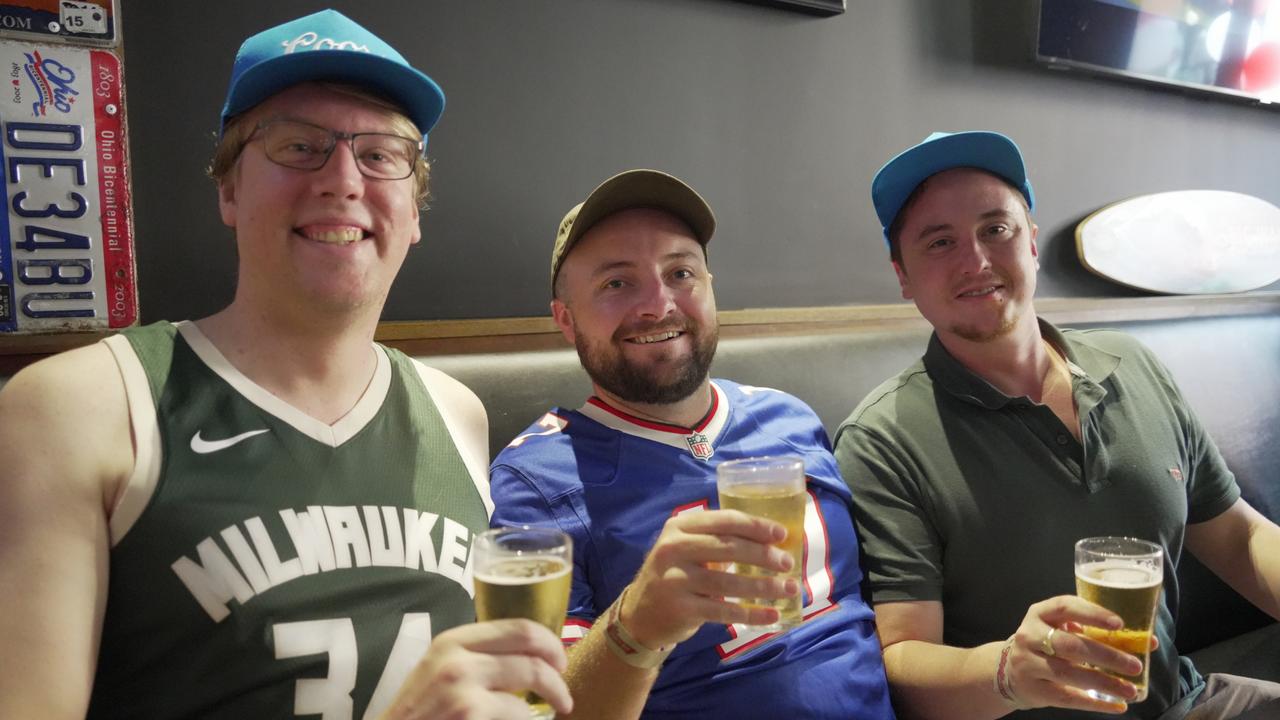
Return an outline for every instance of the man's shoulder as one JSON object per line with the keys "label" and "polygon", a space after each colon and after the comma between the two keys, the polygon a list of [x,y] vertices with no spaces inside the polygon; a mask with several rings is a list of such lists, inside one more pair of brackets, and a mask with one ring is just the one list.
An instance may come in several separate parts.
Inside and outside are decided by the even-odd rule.
{"label": "man's shoulder", "polygon": [[1093,328],[1081,329],[1065,328],[1061,330],[1063,337],[1067,339],[1069,343],[1077,343],[1087,345],[1114,354],[1126,357],[1136,354],[1146,356],[1152,352],[1134,336],[1124,331],[1108,328]]}
{"label": "man's shoulder", "polygon": [[866,394],[840,426],[841,430],[848,426],[855,425],[873,427],[888,424],[896,424],[902,420],[904,409],[917,407],[922,403],[929,404],[933,402],[933,383],[921,358],[893,376],[885,380]]}
{"label": "man's shoulder", "polygon": [[137,325],[122,329],[117,333],[133,341],[137,340],[157,342],[170,341],[178,334],[179,323],[161,320],[144,325]]}
{"label": "man's shoulder", "polygon": [[799,398],[785,391],[771,387],[750,385],[722,378],[716,378],[711,381],[724,393],[726,400],[731,406],[744,408],[754,415],[771,410],[787,412],[793,416],[797,413],[810,416],[816,421],[817,415],[808,404]]}
{"label": "man's shoulder", "polygon": [[712,382],[721,390],[729,410],[725,434],[732,437],[761,433],[792,445],[799,451],[819,450],[828,453],[827,435],[823,421],[807,403],[795,396],[775,388],[742,384],[723,379],[716,379]]}
{"label": "man's shoulder", "polygon": [[[1115,329],[1099,328],[1095,329],[1065,329],[1061,331],[1077,358],[1086,360],[1085,371],[1096,371],[1100,368],[1113,367],[1115,371],[1131,378],[1144,377],[1163,382],[1171,382],[1169,374],[1163,362],[1152,350],[1131,334]],[[1091,355],[1095,361],[1092,370],[1087,362]],[[1102,362],[1095,362],[1100,357],[1107,358]]]}
{"label": "man's shoulder", "polygon": [[7,395],[12,399],[22,395],[26,401],[26,394],[41,407],[70,403],[71,408],[81,403],[84,398],[108,395],[115,398],[118,384],[104,381],[116,374],[115,361],[106,344],[100,342],[65,351],[37,361],[15,374],[4,386]]}
{"label": "man's shoulder", "polygon": [[807,407],[803,401],[791,394],[779,389],[765,386],[757,386],[725,378],[715,378],[710,381],[718,387],[732,400],[749,401],[761,403],[770,403],[795,404]]}
{"label": "man's shoulder", "polygon": [[611,478],[615,475],[618,455],[617,445],[622,434],[600,425],[581,413],[554,406],[513,439],[495,457],[490,467],[491,487],[496,503],[514,489],[512,483],[537,484],[540,493],[548,497],[576,494],[583,490],[583,478]]}
{"label": "man's shoulder", "polygon": [[399,350],[379,344],[398,373],[419,380],[429,393],[439,401],[465,403],[470,411],[473,406],[478,406],[479,412],[483,413],[484,409],[474,391],[457,379],[419,359],[405,354]]}
{"label": "man's shoulder", "polygon": [[586,433],[593,436],[600,435],[599,426],[580,413],[560,407],[552,407],[522,431],[505,446],[493,460],[493,467],[506,466],[519,469],[540,467],[571,460],[576,451],[574,447],[575,439]]}
{"label": "man's shoulder", "polygon": [[[133,461],[127,398],[117,362],[108,346],[100,342],[55,355],[32,364],[16,374],[0,392],[0,418],[10,422],[0,422],[0,447],[13,451],[6,462],[15,468],[15,476],[22,476],[20,459],[24,458],[45,470],[67,466],[82,471],[89,466],[101,473],[92,480],[117,481],[128,473]],[[62,482],[63,477],[51,477],[50,481]],[[68,481],[90,479],[67,477]],[[106,494],[114,498],[114,487]]]}

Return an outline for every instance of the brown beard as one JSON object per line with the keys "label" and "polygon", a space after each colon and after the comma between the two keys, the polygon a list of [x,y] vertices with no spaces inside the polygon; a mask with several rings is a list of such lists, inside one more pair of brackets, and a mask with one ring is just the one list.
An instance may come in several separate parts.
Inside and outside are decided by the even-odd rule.
{"label": "brown beard", "polygon": [[[693,394],[707,378],[718,343],[718,323],[714,321],[707,329],[681,328],[692,337],[693,353],[676,367],[672,361],[661,360],[648,367],[639,366],[628,360],[613,344],[623,342],[618,337],[622,329],[606,344],[589,343],[575,325],[575,345],[582,365],[596,385],[624,401],[641,404],[670,404],[683,400]],[[661,368],[657,365],[673,365],[673,375],[665,380],[659,376]],[[628,327],[625,334],[634,335],[636,330]]]}
{"label": "brown beard", "polygon": [[993,331],[984,331],[975,326],[969,325],[953,325],[949,330],[954,334],[968,341],[979,343],[985,343],[994,341],[1003,337],[1009,333],[1016,327],[1017,321],[1016,317],[1004,317],[998,327]]}
{"label": "brown beard", "polygon": [[[999,339],[1007,335],[1016,327],[1018,318],[1014,313],[1005,312],[1001,317],[999,325],[993,330],[987,331],[976,325],[952,325],[949,329],[951,333],[970,342],[981,343],[988,343]],[[1013,284],[999,272],[991,272],[992,281],[1005,289],[1007,293],[1012,294]],[[1010,310],[1007,302],[1002,308],[1002,312]]]}

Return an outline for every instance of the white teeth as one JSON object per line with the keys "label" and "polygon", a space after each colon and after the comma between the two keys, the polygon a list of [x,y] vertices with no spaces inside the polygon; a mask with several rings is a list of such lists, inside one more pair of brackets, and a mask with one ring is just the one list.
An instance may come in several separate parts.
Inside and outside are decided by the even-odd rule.
{"label": "white teeth", "polygon": [[308,232],[306,236],[311,240],[324,243],[335,244],[346,244],[360,240],[363,236],[363,231],[358,228],[346,228],[348,229],[318,231]]}
{"label": "white teeth", "polygon": [[975,297],[993,292],[997,289],[995,285],[965,292],[960,295],[962,297]]}
{"label": "white teeth", "polygon": [[632,342],[640,344],[645,344],[657,342],[677,337],[680,333],[674,331],[671,331],[657,335],[641,336],[632,339]]}

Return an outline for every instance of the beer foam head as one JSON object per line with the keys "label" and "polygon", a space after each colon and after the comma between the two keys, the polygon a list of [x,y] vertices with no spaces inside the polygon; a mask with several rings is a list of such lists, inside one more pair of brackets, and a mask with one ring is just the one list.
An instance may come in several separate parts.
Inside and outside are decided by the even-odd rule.
{"label": "beer foam head", "polygon": [[569,563],[563,558],[552,556],[525,556],[516,558],[503,558],[497,559],[484,568],[477,568],[474,574],[475,578],[494,585],[523,585],[563,576],[569,572]]}
{"label": "beer foam head", "polygon": [[1076,573],[1078,577],[1100,586],[1120,589],[1129,588],[1144,588],[1161,583],[1162,573],[1160,568],[1121,561],[1108,560],[1084,565],[1077,568]]}

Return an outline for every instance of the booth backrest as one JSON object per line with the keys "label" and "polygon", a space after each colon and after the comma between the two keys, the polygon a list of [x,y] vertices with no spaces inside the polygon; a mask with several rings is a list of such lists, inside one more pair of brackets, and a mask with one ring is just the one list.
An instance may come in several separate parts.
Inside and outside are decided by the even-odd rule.
{"label": "booth backrest", "polygon": [[[1280,371],[1280,313],[1105,324],[1130,333],[1155,351],[1170,369],[1239,481],[1244,497],[1267,517],[1280,522]],[[921,356],[929,335],[921,324],[904,329],[852,327],[722,339],[712,371],[713,376],[788,391],[810,404],[831,433],[868,391]],[[463,382],[478,394],[489,414],[491,454],[495,454],[552,405],[579,407],[591,389],[572,348],[554,350],[431,355],[419,358]],[[1278,627],[1209,572],[1187,553],[1178,571],[1182,593],[1177,640],[1184,653],[1224,642],[1265,625],[1274,632]],[[1242,639],[1251,643],[1224,654],[1255,664],[1259,647],[1273,645],[1279,633]],[[1280,651],[1271,646],[1268,672],[1280,681]]]}
{"label": "booth backrest", "polygon": [[[1155,351],[1168,366],[1236,474],[1246,498],[1265,515],[1280,521],[1280,480],[1274,472],[1280,462],[1280,316],[1270,314],[1107,324],[1132,334]],[[714,376],[788,391],[810,404],[831,433],[868,391],[918,358],[925,348],[929,332],[918,325],[909,329],[845,329],[723,339],[712,372]],[[494,454],[554,404],[579,407],[591,389],[572,349],[544,351],[422,357],[423,361],[447,372],[473,389],[483,401],[489,413],[491,449]],[[1187,555],[1179,571],[1183,592],[1178,635],[1179,647],[1187,652],[1263,625],[1270,621]]]}

